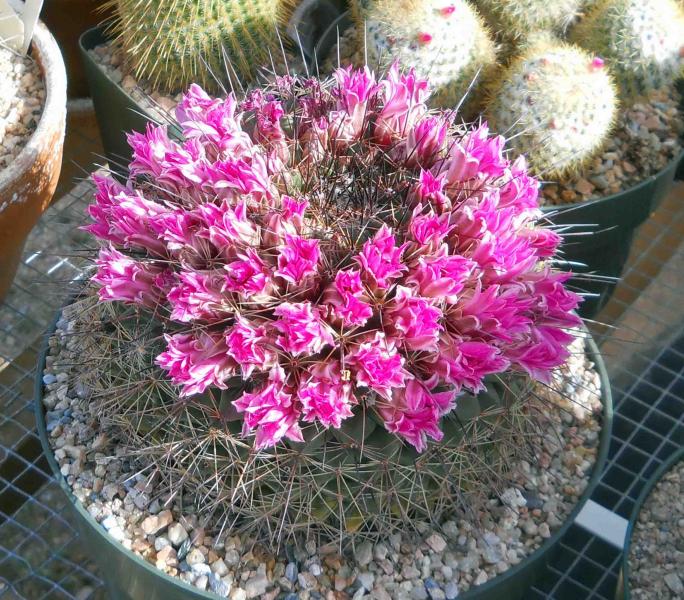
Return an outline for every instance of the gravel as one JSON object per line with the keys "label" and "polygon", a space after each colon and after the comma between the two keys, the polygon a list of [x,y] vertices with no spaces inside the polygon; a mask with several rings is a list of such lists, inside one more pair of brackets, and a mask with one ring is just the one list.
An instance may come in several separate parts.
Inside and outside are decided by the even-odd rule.
{"label": "gravel", "polygon": [[684,120],[679,107],[682,99],[674,88],[664,88],[653,93],[647,100],[635,104],[620,114],[611,137],[606,144],[602,155],[594,159],[578,175],[566,178],[557,183],[549,183],[543,187],[541,199],[543,203],[552,205],[572,203],[608,196],[628,189],[660,171],[682,152],[682,137],[684,133]]}
{"label": "gravel", "polygon": [[[99,431],[98,416],[90,413],[87,394],[76,394],[76,371],[83,338],[68,334],[77,327],[71,310],[66,309],[51,340],[47,359],[44,401],[50,438],[57,461],[77,499],[113,537],[164,572],[230,600],[253,598],[303,600],[347,598],[370,598],[399,600],[456,598],[463,591],[494,578],[538,548],[571,511],[585,487],[597,453],[600,428],[600,380],[583,351],[583,340],[576,340],[567,366],[555,378],[554,387],[572,399],[541,389],[550,402],[538,404],[552,421],[544,431],[543,452],[533,464],[523,461],[512,466],[508,488],[490,498],[477,526],[457,516],[441,523],[422,523],[420,535],[398,532],[377,544],[359,540],[351,553],[340,554],[338,544],[311,539],[301,547],[284,546],[278,554],[231,531],[220,532],[208,522],[200,525],[190,506],[181,511],[178,496],[146,476],[144,469]],[[134,501],[143,489],[152,501],[142,506]],[[532,509],[526,498],[538,500]]]}
{"label": "gravel", "polygon": [[6,48],[0,46],[0,170],[10,165],[28,142],[40,119],[45,99],[45,90],[39,66],[36,61],[27,56],[21,56]]}
{"label": "gravel", "polygon": [[[105,72],[111,80],[118,84],[139,104],[153,117],[162,123],[169,122],[169,118],[182,98],[182,94],[165,94],[153,89],[151,85],[144,81],[138,81],[135,76],[126,70],[121,49],[115,42],[107,42],[89,50],[88,53]],[[296,55],[288,55],[288,67],[291,73],[304,72],[302,60]],[[276,72],[286,73],[284,66]],[[275,60],[278,53],[274,53]]]}
{"label": "gravel", "polygon": [[669,599],[684,599],[684,460],[680,462],[662,477],[644,503],[633,531],[629,558],[630,575],[629,584],[631,596],[634,600]]}

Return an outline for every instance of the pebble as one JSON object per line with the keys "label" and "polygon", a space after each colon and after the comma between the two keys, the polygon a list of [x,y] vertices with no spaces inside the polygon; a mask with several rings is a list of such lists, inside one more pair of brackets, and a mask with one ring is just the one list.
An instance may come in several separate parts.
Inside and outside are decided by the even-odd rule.
{"label": "pebble", "polygon": [[458,597],[459,593],[458,586],[456,582],[451,581],[446,584],[445,589],[445,594],[446,600],[454,600]]}
{"label": "pebble", "polygon": [[446,542],[442,536],[438,534],[434,533],[426,539],[426,542],[435,553],[439,553],[443,552],[446,547]]}
{"label": "pebble", "polygon": [[184,527],[179,523],[174,523],[169,526],[167,532],[167,536],[169,540],[174,546],[178,546],[188,538],[188,534]]}
{"label": "pebble", "polygon": [[[9,166],[27,144],[36,128],[42,114],[46,92],[38,63],[29,56],[23,56],[4,47],[0,48],[0,171]],[[43,381],[47,385],[53,385],[57,380],[54,374],[46,374]],[[0,212],[4,205],[0,198]]]}
{"label": "pebble", "polygon": [[684,459],[666,473],[655,486],[641,508],[637,521],[633,529],[628,560],[630,568],[629,588],[632,600],[648,600],[655,598],[666,600],[681,600],[684,596],[684,508]]}
{"label": "pebble", "polygon": [[373,545],[367,541],[363,542],[356,547],[354,555],[357,563],[362,566],[369,564],[373,557]]}

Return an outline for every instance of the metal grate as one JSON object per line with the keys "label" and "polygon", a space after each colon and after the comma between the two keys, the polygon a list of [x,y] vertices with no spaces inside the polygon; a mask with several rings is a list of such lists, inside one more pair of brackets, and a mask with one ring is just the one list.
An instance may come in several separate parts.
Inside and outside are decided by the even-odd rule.
{"label": "metal grate", "polygon": [[[91,190],[89,183],[82,183],[52,206],[31,235],[16,283],[5,303],[0,305],[0,518],[0,598],[67,599],[106,598],[102,585],[83,552],[71,523],[63,515],[64,495],[50,479],[34,430],[32,387],[37,349],[45,329],[68,292],[70,283],[81,274],[85,262],[78,251],[85,239],[76,226],[83,221]],[[612,378],[616,408],[614,434],[607,467],[593,500],[627,518],[647,478],[673,450],[684,442],[684,304],[680,302],[684,292],[684,186],[680,186],[639,233],[627,273],[598,321],[615,324],[615,329],[597,324],[592,329],[599,340]],[[619,566],[620,550],[574,525],[562,541],[561,551],[535,589],[528,595],[530,599],[613,599]]]}

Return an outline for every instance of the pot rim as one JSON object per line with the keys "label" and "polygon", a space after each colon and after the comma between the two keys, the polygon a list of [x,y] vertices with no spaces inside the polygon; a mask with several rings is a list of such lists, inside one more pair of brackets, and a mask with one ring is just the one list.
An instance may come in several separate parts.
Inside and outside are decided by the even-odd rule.
{"label": "pot rim", "polygon": [[[560,527],[534,551],[517,564],[482,585],[474,587],[458,596],[464,600],[474,600],[516,577],[519,573],[551,551],[559,543],[566,532],[575,522],[577,516],[597,487],[607,459],[612,432],[613,412],[612,394],[608,374],[599,349],[589,331],[583,328],[587,345],[586,355],[590,357],[599,375],[601,383],[601,401],[603,409],[598,451],[587,485],[577,502]],[[71,504],[90,528],[94,530],[100,538],[138,566],[187,592],[191,592],[198,598],[216,600],[217,595],[201,590],[178,578],[168,575],[112,538],[100,523],[90,514],[76,497],[61,472],[48,439],[43,401],[44,385],[42,379],[49,347],[49,341],[56,329],[56,325],[64,310],[60,308],[49,328],[44,335],[43,345],[39,356],[34,383],[34,409],[38,433],[44,454],[49,464],[53,477],[65,493]]]}
{"label": "pot rim", "polygon": [[23,173],[31,168],[41,151],[41,141],[53,131],[61,129],[63,137],[66,114],[66,72],[64,62],[58,44],[44,23],[40,20],[36,25],[31,45],[33,52],[33,60],[38,62],[45,87],[45,99],[43,109],[37,126],[26,144],[8,167],[0,171],[0,190],[10,189]]}
{"label": "pot rim", "polygon": [[656,486],[665,474],[681,461],[684,460],[684,446],[676,450],[664,461],[647,481],[637,499],[631,514],[625,536],[622,555],[622,565],[623,595],[624,600],[631,600],[631,595],[629,585],[629,576],[630,572],[629,563],[629,556],[631,548],[633,533],[635,526],[642,508],[644,504]]}

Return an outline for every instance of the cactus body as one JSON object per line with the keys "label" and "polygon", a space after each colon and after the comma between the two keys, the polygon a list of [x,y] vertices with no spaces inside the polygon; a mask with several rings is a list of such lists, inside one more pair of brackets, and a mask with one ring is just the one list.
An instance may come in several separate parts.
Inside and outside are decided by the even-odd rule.
{"label": "cactus body", "polygon": [[509,136],[516,134],[510,142],[516,150],[526,154],[534,171],[552,177],[573,171],[600,149],[616,116],[617,96],[611,78],[600,59],[592,57],[581,49],[565,44],[540,44],[527,50],[510,64],[503,74],[501,80],[493,86],[485,115],[493,127]]}
{"label": "cactus body", "polygon": [[127,65],[138,78],[149,81],[157,91],[176,92],[192,83],[197,83],[208,89],[217,89],[217,79],[235,75],[242,81],[252,81],[261,67],[270,65],[270,53],[279,54],[278,27],[287,17],[287,9],[292,2],[284,0],[110,0],[117,16],[114,31],[123,48]]}
{"label": "cactus body", "polygon": [[572,40],[584,48],[605,58],[615,75],[623,96],[632,97],[646,95],[653,89],[672,84],[684,71],[684,8],[675,0],[600,0],[590,11],[586,17],[571,33]]}
{"label": "cactus body", "polygon": [[332,539],[354,540],[357,536],[382,538],[394,532],[410,530],[413,522],[438,520],[460,506],[472,509],[479,498],[488,498],[515,460],[531,459],[530,435],[537,425],[528,412],[538,390],[522,375],[490,380],[486,393],[460,395],[455,412],[443,421],[444,439],[421,454],[404,444],[361,408],[338,429],[325,430],[313,424],[304,429],[304,443],[289,442],[271,451],[257,451],[240,435],[241,423],[231,412],[231,403],[240,392],[239,386],[193,398],[192,402],[180,400],[171,385],[149,374],[160,346],[160,327],[135,309],[93,304],[91,296],[68,308],[69,314],[87,315],[77,330],[97,358],[81,375],[94,392],[92,409],[131,454],[163,465],[171,487],[183,481],[207,514],[213,512],[258,539],[276,544],[282,539],[291,540],[314,531]]}
{"label": "cactus body", "polygon": [[508,40],[520,38],[524,39],[540,30],[555,31],[563,31],[569,26],[580,10],[583,0],[476,0],[475,4],[482,14],[486,17],[487,21],[502,38]]}
{"label": "cactus body", "polygon": [[372,67],[385,68],[395,60],[408,67],[413,67],[420,77],[429,77],[436,92],[435,103],[449,107],[457,105],[475,80],[481,81],[496,63],[495,45],[480,16],[464,0],[370,0],[352,2],[352,14],[355,18],[357,52],[356,60],[366,58]]}

